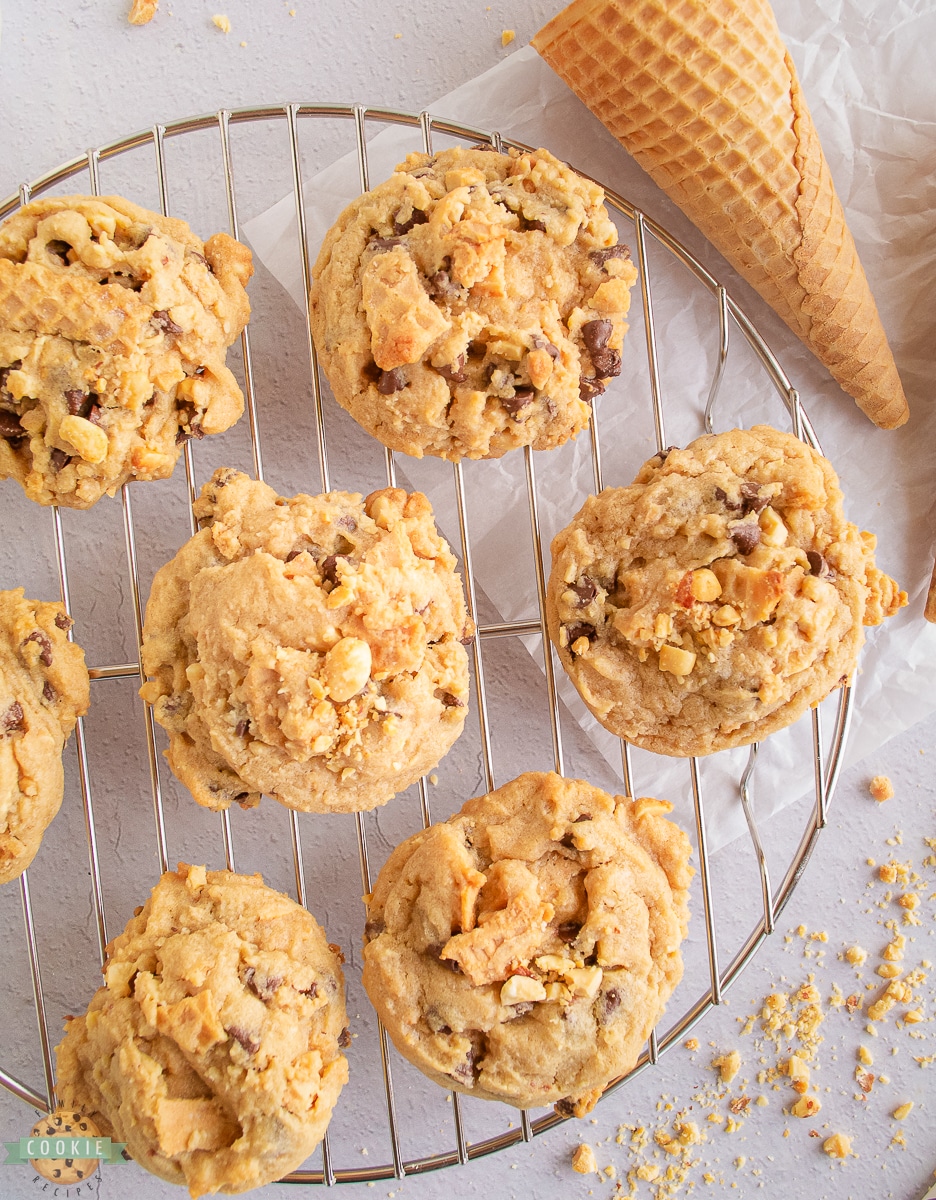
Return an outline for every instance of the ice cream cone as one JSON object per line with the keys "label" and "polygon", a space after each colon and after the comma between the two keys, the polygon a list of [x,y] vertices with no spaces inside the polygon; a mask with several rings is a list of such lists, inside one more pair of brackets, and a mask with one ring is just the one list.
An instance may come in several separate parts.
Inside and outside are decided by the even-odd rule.
{"label": "ice cream cone", "polygon": [[907,404],[887,340],[792,63],[767,0],[576,0],[534,36],[533,46],[731,263],[830,370],[835,379],[877,425],[891,429],[908,419]]}

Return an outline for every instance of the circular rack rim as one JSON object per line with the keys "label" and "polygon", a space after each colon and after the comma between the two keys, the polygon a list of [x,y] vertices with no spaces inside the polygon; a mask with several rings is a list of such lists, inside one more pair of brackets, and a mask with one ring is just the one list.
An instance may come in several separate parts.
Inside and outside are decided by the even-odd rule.
{"label": "circular rack rim", "polygon": [[[338,118],[354,122],[361,190],[368,189],[366,122],[419,129],[426,153],[431,153],[432,133],[481,142],[496,149],[535,149],[499,134],[433,115],[358,105],[290,103],[227,109],[157,125],[90,150],[26,184],[0,203],[0,221],[38,195],[74,176],[87,171],[93,194],[100,195],[98,168],[102,161],[151,144],[155,152],[161,211],[169,216],[164,140],[214,128],[220,133],[231,236],[239,236],[229,125],[263,121],[287,121],[307,306],[310,269],[298,141],[299,119]],[[818,708],[812,710],[814,802],[798,845],[781,882],[772,890],[765,856],[750,803],[749,784],[757,760],[758,743],[751,745],[738,792],[759,870],[763,911],[729,966],[718,967],[700,780],[696,758],[688,760],[697,832],[710,976],[709,986],[659,1041],[655,1029],[635,1068],[606,1087],[606,1096],[653,1063],[723,998],[770,933],[799,880],[827,818],[827,809],[840,772],[853,703],[853,684],[840,687],[831,743],[823,752]],[[794,434],[821,452],[821,447],[795,388],[751,320],[711,273],[673,235],[621,195],[595,180],[604,190],[607,205],[634,224],[657,450],[666,446],[647,252],[648,237],[666,249],[718,302],[719,354],[705,409],[706,430],[713,432],[713,414],[727,355],[731,323],[741,332],[766,372],[791,421]],[[401,1178],[455,1165],[513,1146],[570,1119],[553,1111],[532,1121],[524,1109],[520,1127],[469,1145],[463,1133],[457,1092],[452,1092],[456,1149],[404,1161],[397,1136],[386,1032],[380,1026],[379,1034],[393,1162],[364,1169],[334,1170],[325,1134],[322,1170],[299,1170],[286,1177],[287,1182],[328,1185]],[[54,1081],[27,870],[19,881],[45,1076],[44,1095],[0,1069],[0,1086],[42,1112],[52,1109]],[[479,643],[487,638],[540,633],[548,648],[543,613],[543,555],[536,508],[533,454],[527,446],[525,456],[540,605],[540,621],[519,621],[479,627],[474,645],[475,666],[480,678]],[[76,739],[101,960],[107,940],[82,722],[79,718]],[[248,327],[241,336],[244,354],[245,390],[256,476],[263,478],[253,389]],[[147,735],[161,868],[168,868],[151,710],[147,709]],[[142,618],[129,488],[121,488],[139,649]],[[317,359],[310,331],[308,337],[323,491],[328,489],[328,470]],[[460,463],[455,469],[466,593],[472,617],[475,609],[470,546],[465,534],[464,495]],[[563,769],[551,649],[543,657],[549,690],[557,771]],[[62,525],[58,509],[51,509],[62,598],[68,607],[69,590]],[[91,679],[144,677],[138,662],[90,668]],[[305,895],[296,813],[290,811],[297,894],[303,904]],[[597,415],[590,425],[595,489],[602,487]],[[361,813],[356,814],[363,884],[369,891],[369,870]],[[493,783],[483,694],[479,702],[488,784]],[[190,502],[196,498],[191,445],[186,443],[184,457]],[[626,791],[631,795],[629,746],[622,741],[622,769]],[[221,813],[227,861],[233,863],[228,812]],[[430,823],[425,780],[419,783],[424,823]],[[386,450],[388,483],[396,484],[392,452]]]}

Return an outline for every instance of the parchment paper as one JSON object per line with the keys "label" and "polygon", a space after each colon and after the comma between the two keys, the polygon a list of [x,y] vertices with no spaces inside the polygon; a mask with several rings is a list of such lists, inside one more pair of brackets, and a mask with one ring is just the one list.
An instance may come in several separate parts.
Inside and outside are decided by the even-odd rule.
{"label": "parchment paper", "polygon": [[[936,517],[932,467],[936,417],[931,400],[936,314],[934,295],[936,168],[936,87],[929,57],[936,40],[936,14],[911,0],[891,6],[867,0],[790,0],[777,6],[778,20],[795,61],[908,394],[912,420],[896,432],[876,430],[772,311],[749,289],[529,46],[488,72],[427,106],[432,113],[535,146],[543,145],[639,206],[683,242],[728,289],[756,324],[799,392],[826,454],[839,470],[850,520],[878,535],[878,563],[909,592],[910,606],[869,636],[860,661],[856,704],[845,763],[856,761],[936,708],[936,629],[921,618],[931,568]],[[683,444],[704,432],[702,414],[717,355],[717,310],[711,295],[665,252],[650,243],[650,272],[668,444]],[[530,555],[523,454],[464,466],[486,501],[470,513],[475,578],[505,620],[529,618],[536,613],[536,597],[510,566]],[[598,408],[604,485],[626,484],[656,447],[639,295],[635,289],[633,327],[627,339],[621,377],[608,389]],[[716,430],[766,421],[791,428],[760,364],[735,328],[715,417]],[[558,451],[534,456],[542,526],[546,539],[568,522],[594,487],[589,436]],[[812,743],[806,719],[764,744],[753,791],[760,817],[797,798],[804,786],[801,765]],[[292,194],[243,227],[254,250],[300,306],[305,307]],[[713,847],[729,841],[744,829],[736,785],[747,751],[720,754],[703,762],[707,821]],[[309,181],[306,194],[310,255],[345,204],[361,191],[356,154],[347,156]],[[401,483],[427,492],[445,536],[458,545],[449,463],[396,456]],[[419,132],[390,128],[368,140],[369,181],[376,184],[412,149],[421,149]],[[634,791],[669,796],[686,791],[685,763],[636,754]],[[612,767],[620,773],[620,745],[592,719],[558,670],[561,697]],[[633,226],[621,221],[621,239],[633,243]],[[541,661],[539,641],[531,638],[530,651]]]}

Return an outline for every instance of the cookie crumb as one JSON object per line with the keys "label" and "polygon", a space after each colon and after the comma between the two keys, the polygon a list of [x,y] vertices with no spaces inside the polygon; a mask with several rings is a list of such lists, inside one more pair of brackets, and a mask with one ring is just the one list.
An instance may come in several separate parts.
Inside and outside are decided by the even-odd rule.
{"label": "cookie crumb", "polygon": [[225,34],[229,33],[231,29],[231,24],[229,18],[224,15],[217,14],[212,16],[212,23]]}
{"label": "cookie crumb", "polygon": [[572,1155],[571,1164],[574,1171],[580,1174],[589,1174],[597,1172],[598,1168],[594,1153],[590,1145],[582,1142],[575,1150]]}
{"label": "cookie crumb", "polygon": [[729,1054],[725,1055],[717,1056],[713,1059],[712,1067],[718,1070],[721,1083],[730,1083],[737,1073],[740,1068],[741,1061],[739,1052],[733,1049]]}
{"label": "cookie crumb", "polygon": [[868,955],[865,949],[857,945],[853,945],[846,950],[844,956],[846,960],[853,965],[862,965],[866,960]]}
{"label": "cookie crumb", "polygon": [[914,1106],[914,1101],[909,1101],[895,1108],[892,1114],[893,1119],[900,1121],[904,1120],[912,1110]]}
{"label": "cookie crumb", "polygon": [[510,29],[506,29],[502,31],[501,40],[502,47],[505,47],[514,41],[516,35],[514,30]]}
{"label": "cookie crumb", "polygon": [[158,6],[158,0],[134,0],[128,17],[129,23],[136,25],[142,25],[147,23],[152,20],[156,13]]}
{"label": "cookie crumb", "polygon": [[892,783],[889,777],[884,775],[877,775],[870,780],[869,788],[870,794],[876,801],[881,802],[888,800],[894,796],[894,791]]}
{"label": "cookie crumb", "polygon": [[851,1137],[840,1133],[835,1133],[825,1140],[822,1145],[822,1148],[826,1154],[833,1158],[844,1159],[853,1153],[851,1146]]}

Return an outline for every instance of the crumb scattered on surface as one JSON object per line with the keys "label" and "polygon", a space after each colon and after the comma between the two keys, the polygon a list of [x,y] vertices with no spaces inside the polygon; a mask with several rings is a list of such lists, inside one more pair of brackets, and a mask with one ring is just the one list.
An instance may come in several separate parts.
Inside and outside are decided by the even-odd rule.
{"label": "crumb scattered on surface", "polygon": [[572,1156],[571,1163],[573,1170],[580,1174],[590,1174],[598,1171],[597,1162],[592,1147],[588,1144],[582,1143],[575,1150]]}
{"label": "crumb scattered on surface", "polygon": [[877,775],[871,779],[869,787],[870,794],[876,801],[881,802],[888,800],[894,796],[894,791],[892,783],[889,777],[884,775]]}
{"label": "crumb scattered on surface", "polygon": [[900,1105],[893,1111],[892,1115],[894,1120],[902,1121],[907,1117],[914,1107],[914,1103],[911,1100],[905,1103]]}
{"label": "crumb scattered on surface", "polygon": [[212,23],[225,34],[229,33],[231,29],[231,24],[228,16],[217,14],[212,16]]}
{"label": "crumb scattered on surface", "polygon": [[158,5],[158,0],[134,0],[128,17],[129,23],[136,25],[142,25],[147,23],[152,20],[156,13]]}
{"label": "crumb scattered on surface", "polygon": [[712,1066],[718,1070],[721,1082],[726,1084],[731,1082],[740,1068],[741,1061],[739,1051],[733,1050],[725,1055],[717,1056],[713,1061]]}
{"label": "crumb scattered on surface", "polygon": [[850,1136],[839,1133],[835,1133],[826,1139],[823,1143],[822,1148],[826,1154],[834,1158],[843,1159],[847,1157],[852,1153]]}
{"label": "crumb scattered on surface", "polygon": [[506,29],[502,31],[501,40],[502,47],[505,47],[514,41],[516,35],[514,30],[510,29]]}

